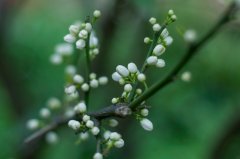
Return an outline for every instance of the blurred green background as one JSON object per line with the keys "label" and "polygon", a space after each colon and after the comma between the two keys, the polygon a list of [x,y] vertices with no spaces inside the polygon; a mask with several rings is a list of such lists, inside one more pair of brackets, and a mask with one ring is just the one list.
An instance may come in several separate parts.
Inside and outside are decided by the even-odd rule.
{"label": "blurred green background", "polygon": [[[179,20],[168,28],[175,41],[163,56],[166,61],[167,65],[164,69],[151,69],[148,73],[150,84],[166,75],[180,59],[188,47],[180,34],[187,29],[195,29],[200,39],[216,21],[227,7],[227,3],[216,0],[133,0],[50,0],[22,0],[18,1],[10,0],[1,0],[1,15],[0,64],[0,120],[0,159],[22,158],[41,159],[90,159],[95,151],[95,143],[93,138],[85,143],[75,145],[76,138],[69,128],[59,130],[59,143],[55,145],[49,145],[42,141],[32,145],[23,145],[23,139],[31,133],[25,128],[26,121],[30,118],[36,117],[40,108],[45,106],[47,98],[54,96],[63,97],[64,66],[57,67],[50,64],[49,57],[54,52],[54,46],[58,43],[63,42],[63,36],[68,33],[68,26],[77,20],[83,20],[96,9],[101,9],[102,17],[96,27],[101,45],[101,51],[93,65],[96,73],[110,77],[117,64],[125,65],[130,62],[141,64],[147,51],[147,46],[143,44],[143,37],[152,35],[151,26],[148,22],[148,17],[155,16],[159,21],[163,21],[169,9],[174,9]],[[192,81],[188,83],[177,81],[160,91],[148,101],[152,107],[149,117],[154,124],[155,130],[149,133],[143,130],[135,120],[122,122],[125,124],[120,124],[120,130],[127,145],[122,149],[114,149],[107,158],[146,159],[197,159],[214,158],[213,154],[218,153],[218,158],[229,159],[240,159],[240,121],[239,117],[240,99],[240,47],[239,43],[240,35],[239,23],[231,23],[226,26],[204,46],[188,65],[184,69],[192,72]],[[111,81],[109,86],[97,89],[91,97],[95,99],[90,103],[92,109],[110,104],[111,98],[120,94],[122,89],[115,83]],[[223,144],[219,147],[219,143],[223,137],[227,137]]]}

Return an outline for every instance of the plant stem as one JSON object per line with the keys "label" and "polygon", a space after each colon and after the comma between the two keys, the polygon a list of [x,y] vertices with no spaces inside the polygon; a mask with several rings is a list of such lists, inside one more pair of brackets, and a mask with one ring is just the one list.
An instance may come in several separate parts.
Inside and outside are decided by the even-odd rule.
{"label": "plant stem", "polygon": [[190,60],[204,44],[218,32],[222,26],[228,22],[229,22],[231,13],[232,13],[235,8],[235,3],[232,3],[226,11],[222,17],[208,32],[201,40],[194,44],[190,45],[190,46],[187,52],[184,56],[176,66],[163,80],[159,81],[156,83],[140,96],[129,105],[130,108],[134,109],[140,105],[143,101],[149,98],[153,95],[158,91],[170,83],[175,80],[177,75],[181,70]]}
{"label": "plant stem", "polygon": [[87,38],[86,43],[85,53],[86,55],[85,54],[86,58],[86,82],[89,86],[89,90],[85,92],[85,102],[88,107],[89,101],[89,97],[91,88],[90,87],[90,77],[89,77],[91,69],[91,62],[89,53],[90,47],[89,49],[90,34],[92,33],[89,33]]}

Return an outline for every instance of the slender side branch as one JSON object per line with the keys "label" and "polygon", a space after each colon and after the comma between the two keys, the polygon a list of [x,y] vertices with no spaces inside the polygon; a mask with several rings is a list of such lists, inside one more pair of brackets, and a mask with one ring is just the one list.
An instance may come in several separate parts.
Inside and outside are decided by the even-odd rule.
{"label": "slender side branch", "polygon": [[[90,78],[89,76],[91,68],[91,63],[90,59],[89,50],[90,49],[89,46],[90,37],[90,33],[89,32],[86,42],[86,47],[85,51],[86,55],[85,54],[86,58],[86,79],[88,84],[90,84]],[[87,107],[89,103],[89,97],[91,88],[89,86],[89,90],[86,92],[85,93],[85,100]]]}
{"label": "slender side branch", "polygon": [[230,17],[232,14],[232,13],[236,8],[236,4],[233,2],[226,11],[223,15],[221,19],[211,28],[208,32],[200,41],[196,43],[191,45],[185,55],[176,66],[163,80],[158,82],[151,87],[139,97],[128,106],[134,109],[145,100],[153,95],[158,91],[170,83],[174,81],[177,75],[180,71],[190,60],[205,43],[209,40],[220,30],[222,26],[230,21]]}

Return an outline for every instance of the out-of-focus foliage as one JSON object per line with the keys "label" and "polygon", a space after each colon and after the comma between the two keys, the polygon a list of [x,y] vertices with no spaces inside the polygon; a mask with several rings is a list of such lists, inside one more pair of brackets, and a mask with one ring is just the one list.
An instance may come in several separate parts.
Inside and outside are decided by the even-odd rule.
{"label": "out-of-focus foliage", "polygon": [[[115,150],[111,153],[109,158],[119,158],[144,159],[148,158],[153,159],[198,159],[207,158],[219,137],[224,133],[228,123],[239,112],[240,96],[240,75],[239,71],[240,47],[239,43],[240,30],[232,24],[227,26],[202,49],[184,69],[192,71],[192,81],[188,83],[177,81],[161,91],[148,101],[152,106],[150,117],[156,129],[150,133],[143,131],[135,121],[130,122],[128,126],[120,125],[127,145],[122,150]],[[63,72],[64,66],[58,67],[52,66],[49,62],[49,57],[53,52],[55,44],[63,41],[63,37],[68,31],[68,26],[76,20],[83,19],[95,9],[103,10],[103,17],[111,14],[113,2],[109,0],[84,1],[80,0],[40,0],[28,0],[11,20],[8,32],[7,48],[12,60],[8,61],[12,66],[17,68],[19,83],[23,89],[17,92],[22,92],[21,97],[24,97],[26,105],[20,109],[24,112],[18,116],[12,105],[7,89],[1,81],[0,88],[0,104],[1,108],[0,115],[0,145],[1,149],[0,158],[6,158],[15,157],[16,153],[22,146],[22,140],[29,133],[25,128],[25,121],[29,118],[36,116],[39,109],[45,105],[47,99],[52,96],[62,97],[63,91]],[[178,17],[178,21],[169,28],[174,39],[174,43],[164,55],[168,66],[163,70],[149,70],[150,82],[163,77],[176,63],[183,55],[187,47],[182,38],[182,32],[190,28],[195,29],[200,37],[204,35],[212,24],[216,21],[226,6],[216,0],[210,1],[187,0],[183,1],[169,0],[134,0],[133,4],[141,14],[137,15],[128,15],[127,11],[120,18],[116,19],[117,29],[112,41],[109,41],[110,53],[106,58],[102,52],[99,56],[101,66],[94,66],[94,68],[101,67],[101,71],[110,76],[117,64],[126,64],[131,61],[141,64],[148,46],[143,45],[143,37],[151,35],[151,27],[146,19],[154,15],[159,21],[163,20],[168,10],[173,8]],[[94,140],[78,145],[74,143],[76,138],[70,129],[60,130],[60,142],[56,145],[44,145],[37,153],[38,158],[50,159],[83,158],[90,158],[95,151]],[[95,107],[100,107],[109,104],[112,97],[120,92],[116,84],[112,83],[105,89],[99,89],[93,94],[94,100],[91,104]],[[227,149],[225,159],[233,159],[239,157],[239,136],[232,146]],[[100,40],[106,37],[102,33],[98,33]],[[140,18],[145,18],[145,22],[138,22]]]}

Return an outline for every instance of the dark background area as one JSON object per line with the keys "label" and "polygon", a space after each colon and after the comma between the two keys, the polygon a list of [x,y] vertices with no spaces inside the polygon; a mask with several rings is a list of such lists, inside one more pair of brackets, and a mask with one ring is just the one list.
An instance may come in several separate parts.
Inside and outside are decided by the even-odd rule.
{"label": "dark background area", "polygon": [[[110,77],[117,64],[127,65],[130,61],[140,65],[143,61],[147,52],[147,46],[143,44],[143,38],[152,34],[151,25],[147,22],[150,17],[155,16],[159,22],[163,21],[169,9],[173,9],[178,17],[178,21],[169,27],[170,34],[174,37],[174,42],[163,56],[167,64],[164,69],[152,69],[147,73],[150,84],[162,78],[171,70],[184,54],[187,48],[181,33],[188,29],[195,29],[200,39],[220,17],[229,3],[216,0],[178,0],[137,0],[133,1],[127,0],[50,0],[0,0],[0,116],[0,158],[13,159],[17,158],[46,159],[70,159],[91,158],[95,150],[95,142],[93,138],[86,142],[79,145],[75,144],[76,137],[67,126],[59,130],[59,143],[55,145],[49,145],[42,141],[29,146],[23,144],[23,139],[31,133],[25,128],[27,119],[36,117],[40,108],[45,106],[48,98],[54,96],[61,98],[63,94],[64,74],[64,66],[57,67],[50,64],[49,57],[53,52],[55,44],[63,42],[63,36],[68,33],[68,26],[77,20],[83,20],[96,9],[102,10],[102,17],[96,27],[100,42],[100,54],[93,63],[93,67],[96,73]],[[240,53],[240,47],[239,43],[240,35],[239,23],[235,22],[227,25],[212,39],[207,43],[184,69],[192,72],[192,81],[188,83],[177,81],[160,91],[148,101],[152,107],[149,117],[154,124],[154,132],[145,132],[136,121],[123,121],[120,125],[120,129],[126,144],[123,149],[114,149],[107,158],[148,159],[202,159],[209,158],[240,159],[240,119],[239,115],[240,103]],[[111,98],[120,94],[122,89],[115,83],[110,80],[109,86],[97,89],[91,96],[94,100],[90,102],[92,110],[110,104]]]}

